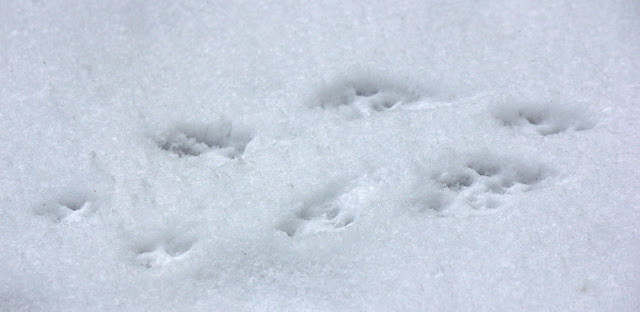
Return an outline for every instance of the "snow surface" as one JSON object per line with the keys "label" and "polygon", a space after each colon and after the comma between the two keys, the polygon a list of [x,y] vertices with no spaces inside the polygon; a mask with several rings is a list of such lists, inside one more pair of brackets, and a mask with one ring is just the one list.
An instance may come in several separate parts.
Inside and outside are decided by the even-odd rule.
{"label": "snow surface", "polygon": [[36,1],[0,0],[0,311],[306,311],[640,311],[640,1],[311,1]]}

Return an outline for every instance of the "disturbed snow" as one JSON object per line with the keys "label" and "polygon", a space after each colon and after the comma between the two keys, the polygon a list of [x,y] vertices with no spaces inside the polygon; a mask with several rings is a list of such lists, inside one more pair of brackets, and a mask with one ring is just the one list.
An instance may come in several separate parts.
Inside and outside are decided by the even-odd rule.
{"label": "disturbed snow", "polygon": [[636,311],[640,309],[640,196],[636,189],[640,186],[640,7],[635,1],[492,1],[454,2],[442,1],[301,3],[257,1],[234,3],[116,1],[89,3],[70,1],[2,1],[0,9],[0,190],[0,310],[266,310],[325,310],[563,310]]}

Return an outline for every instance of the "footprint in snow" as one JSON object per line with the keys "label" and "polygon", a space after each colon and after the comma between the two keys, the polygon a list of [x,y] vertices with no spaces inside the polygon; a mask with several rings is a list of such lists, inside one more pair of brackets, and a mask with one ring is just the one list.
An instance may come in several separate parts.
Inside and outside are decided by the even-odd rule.
{"label": "footprint in snow", "polygon": [[97,210],[97,206],[95,194],[95,190],[91,191],[70,191],[58,196],[56,199],[50,200],[43,203],[35,209],[37,215],[47,216],[57,222],[74,222],[82,220],[92,215]]}
{"label": "footprint in snow", "polygon": [[302,201],[292,214],[283,219],[276,228],[291,237],[303,237],[323,232],[333,232],[343,230],[356,222],[360,215],[362,209],[366,204],[368,200],[375,192],[375,186],[367,175],[350,182],[332,183],[321,190],[312,194]]}
{"label": "footprint in snow", "polygon": [[525,132],[536,133],[543,136],[558,134],[569,130],[582,131],[590,129],[595,126],[595,122],[584,112],[576,108],[564,108],[547,105],[519,104],[515,105],[504,105],[493,107],[493,116],[505,126],[519,129]]}
{"label": "footprint in snow", "polygon": [[426,174],[424,179],[416,186],[416,195],[412,201],[419,211],[433,211],[444,213],[451,209],[457,210],[458,213],[468,208],[473,209],[461,212],[463,213],[496,208],[503,204],[503,197],[510,194],[516,194],[528,191],[538,183],[550,175],[548,170],[539,164],[490,155],[475,155],[465,157],[459,161],[450,164]]}
{"label": "footprint in snow", "polygon": [[186,157],[200,156],[205,153],[214,152],[221,156],[231,159],[237,158],[242,156],[246,147],[253,137],[251,132],[248,128],[241,126],[232,124],[231,122],[222,120],[214,123],[181,123],[166,131],[157,137],[155,141],[160,149],[176,155],[181,158]]}
{"label": "footprint in snow", "polygon": [[327,86],[318,92],[313,102],[312,106],[338,111],[344,116],[352,119],[370,115],[376,112],[382,112],[394,109],[397,106],[413,102],[419,99],[419,95],[408,88],[388,81],[384,79],[364,76],[358,76],[339,80]]}
{"label": "footprint in snow", "polygon": [[193,246],[194,240],[172,235],[161,235],[154,238],[150,238],[142,241],[134,248],[136,262],[141,265],[148,268],[159,268],[184,259],[187,257]]}

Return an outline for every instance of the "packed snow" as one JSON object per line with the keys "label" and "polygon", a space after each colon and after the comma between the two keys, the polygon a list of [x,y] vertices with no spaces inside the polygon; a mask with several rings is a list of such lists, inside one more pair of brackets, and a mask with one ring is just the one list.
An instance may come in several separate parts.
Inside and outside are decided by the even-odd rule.
{"label": "packed snow", "polygon": [[0,0],[0,223],[0,311],[640,311],[640,2],[632,0],[592,1],[213,1],[22,1]]}

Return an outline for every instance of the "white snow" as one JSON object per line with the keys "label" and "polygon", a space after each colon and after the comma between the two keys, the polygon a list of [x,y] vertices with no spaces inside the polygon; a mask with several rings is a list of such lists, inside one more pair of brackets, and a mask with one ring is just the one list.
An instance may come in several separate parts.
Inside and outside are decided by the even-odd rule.
{"label": "white snow", "polygon": [[0,1],[0,311],[640,311],[640,2],[631,0],[595,1],[302,1]]}

